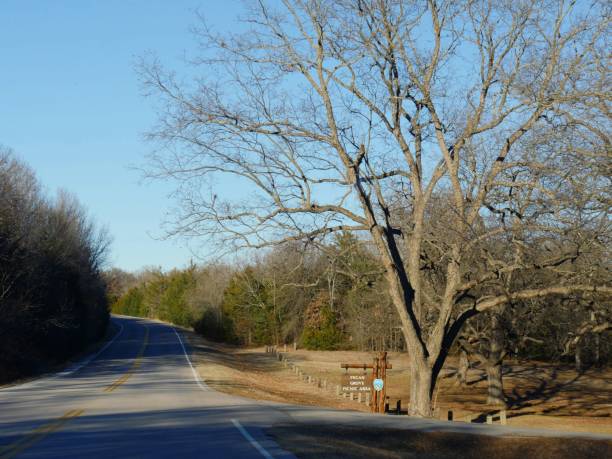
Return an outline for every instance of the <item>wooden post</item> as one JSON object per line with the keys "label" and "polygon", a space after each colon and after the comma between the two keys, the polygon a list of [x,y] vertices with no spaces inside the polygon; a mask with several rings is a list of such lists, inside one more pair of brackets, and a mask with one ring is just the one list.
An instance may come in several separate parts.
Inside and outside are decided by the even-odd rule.
{"label": "wooden post", "polygon": [[[371,408],[371,412],[375,413],[378,412],[379,408],[379,394],[377,391],[373,391],[372,398],[372,402],[370,406]],[[374,379],[378,378],[378,359],[376,356],[373,360],[372,372],[373,378]]]}
{"label": "wooden post", "polygon": [[387,363],[387,352],[381,352],[378,356],[373,358],[373,363],[371,364],[364,363],[360,364],[354,363],[341,363],[340,366],[347,370],[351,368],[359,369],[363,369],[364,373],[368,369],[372,368],[372,379],[383,379],[383,386],[381,391],[374,391],[372,386],[370,388],[370,392],[366,393],[366,402],[372,413],[385,413],[385,402],[387,401],[386,390],[386,370],[392,368],[392,365]]}
{"label": "wooden post", "polygon": [[387,399],[386,394],[386,378],[387,356],[387,351],[381,353],[379,360],[379,378],[383,380],[384,382],[383,388],[380,394],[380,403],[381,413],[384,413],[388,411],[388,404],[386,403]]}

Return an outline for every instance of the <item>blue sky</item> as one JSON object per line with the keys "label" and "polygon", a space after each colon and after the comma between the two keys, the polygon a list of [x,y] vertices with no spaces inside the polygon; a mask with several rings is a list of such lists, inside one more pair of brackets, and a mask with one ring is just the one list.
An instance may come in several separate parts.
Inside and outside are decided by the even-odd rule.
{"label": "blue sky", "polygon": [[153,102],[142,96],[133,64],[138,56],[153,50],[169,67],[180,68],[182,56],[195,45],[188,28],[196,23],[197,8],[216,29],[231,28],[241,6],[235,1],[72,0],[51,1],[3,0],[0,11],[0,144],[12,149],[34,169],[50,194],[62,187],[76,194],[97,222],[108,227],[114,239],[110,261],[112,265],[131,271],[147,265],[161,266],[165,269],[186,265],[191,257],[190,251],[179,242],[155,240],[162,234],[160,225],[171,202],[166,198],[171,188],[162,183],[140,184],[140,173],[129,167],[143,163],[145,154],[152,146],[142,140],[142,135],[155,121]]}

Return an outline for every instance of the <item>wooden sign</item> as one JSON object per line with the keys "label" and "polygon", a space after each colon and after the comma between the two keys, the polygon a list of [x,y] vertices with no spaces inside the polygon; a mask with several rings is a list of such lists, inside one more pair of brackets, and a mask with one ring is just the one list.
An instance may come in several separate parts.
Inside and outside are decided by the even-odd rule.
{"label": "wooden sign", "polygon": [[372,374],[343,374],[341,382],[341,392],[370,392],[372,389]]}
{"label": "wooden sign", "polygon": [[[360,374],[353,374],[345,373],[342,377],[342,392],[372,392],[374,381],[376,381],[370,407],[372,412],[385,413],[386,389],[386,373],[387,369],[392,369],[392,365],[387,361],[387,352],[381,352],[378,356],[374,358],[372,364],[362,363],[341,363],[340,366],[348,372],[349,369],[362,369],[364,373]],[[370,375],[365,373],[367,369],[373,369]]]}

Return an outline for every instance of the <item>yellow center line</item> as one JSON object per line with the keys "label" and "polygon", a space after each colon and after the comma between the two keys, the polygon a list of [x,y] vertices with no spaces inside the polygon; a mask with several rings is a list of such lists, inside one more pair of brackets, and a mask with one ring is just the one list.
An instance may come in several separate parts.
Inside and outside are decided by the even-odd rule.
{"label": "yellow center line", "polygon": [[[69,421],[81,415],[85,411],[82,409],[74,409],[66,412],[58,419],[42,425],[30,432],[26,434],[18,440],[0,449],[0,459],[7,459],[12,458],[42,440],[50,434],[56,431]],[[109,386],[104,389],[105,392],[111,392],[129,379],[133,373],[140,365],[140,361],[143,355],[149,339],[149,330],[146,326],[144,339],[138,354],[132,363],[127,373],[119,378]]]}
{"label": "yellow center line", "polygon": [[43,425],[25,435],[20,439],[0,450],[0,459],[7,459],[15,457],[18,454],[29,448],[63,426],[67,422],[81,415],[85,411],[81,409],[74,409],[68,411],[62,416],[54,421]]}
{"label": "yellow center line", "polygon": [[104,391],[109,393],[113,391],[128,380],[136,369],[140,366],[140,360],[143,355],[149,339],[149,329],[147,326],[145,329],[145,336],[141,347],[138,354],[135,358],[127,373],[122,376],[115,381],[110,385],[105,388]]}

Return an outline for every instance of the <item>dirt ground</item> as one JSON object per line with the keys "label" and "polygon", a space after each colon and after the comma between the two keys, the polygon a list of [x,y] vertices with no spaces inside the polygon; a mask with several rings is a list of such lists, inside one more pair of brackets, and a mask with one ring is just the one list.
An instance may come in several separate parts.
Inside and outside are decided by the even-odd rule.
{"label": "dirt ground", "polygon": [[[375,354],[362,352],[289,350],[286,354],[288,360],[299,367],[303,374],[316,378],[317,383],[311,384],[303,380],[262,347],[248,349],[209,342],[194,333],[187,333],[193,352],[194,361],[203,380],[216,390],[257,399],[353,410],[367,411],[365,404],[339,397],[335,394],[335,386],[340,383],[343,372],[339,363],[347,362],[354,363],[371,362]],[[509,403],[508,424],[514,426],[612,434],[612,369],[592,369],[578,375],[571,367],[562,367],[540,362],[508,362],[504,365],[504,389]],[[493,408],[486,405],[486,375],[482,368],[470,368],[467,386],[459,386],[456,381],[456,360],[451,358],[442,370],[434,400],[441,417],[446,419],[447,410],[453,410],[454,419],[460,421],[469,418],[474,422],[484,422],[487,414],[494,412]],[[389,353],[389,360],[394,369],[388,371],[387,390],[391,408],[399,398],[405,408],[408,404],[409,366],[406,353]],[[327,381],[328,389],[317,387],[323,379]]]}

